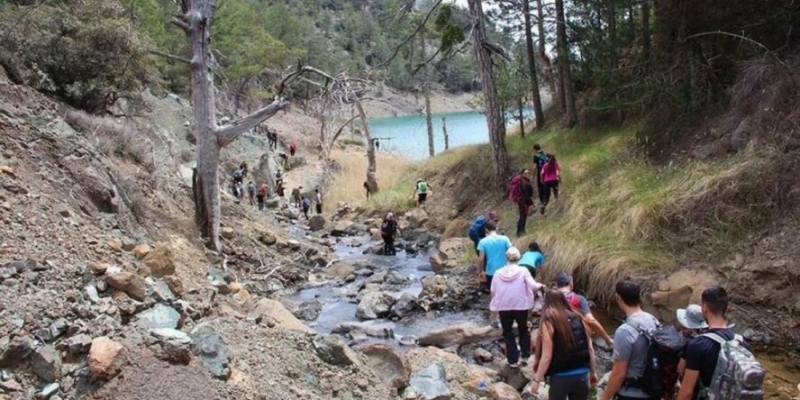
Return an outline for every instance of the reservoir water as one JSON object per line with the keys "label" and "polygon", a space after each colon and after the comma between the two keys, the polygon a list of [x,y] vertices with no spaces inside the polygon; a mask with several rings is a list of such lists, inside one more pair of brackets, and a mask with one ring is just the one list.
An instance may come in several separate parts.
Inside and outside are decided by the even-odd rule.
{"label": "reservoir water", "polygon": [[[428,148],[427,129],[424,114],[370,119],[370,125],[373,136],[379,139],[381,151],[386,150],[402,154],[414,160],[420,160],[428,157]],[[433,121],[435,137],[434,149],[437,154],[444,151],[444,140],[442,128],[442,117],[445,117],[449,139],[449,148],[460,146],[488,142],[488,130],[486,118],[482,111],[473,111],[433,114]],[[526,118],[530,116],[530,112],[526,111]],[[508,121],[515,122],[512,118],[507,118]]]}

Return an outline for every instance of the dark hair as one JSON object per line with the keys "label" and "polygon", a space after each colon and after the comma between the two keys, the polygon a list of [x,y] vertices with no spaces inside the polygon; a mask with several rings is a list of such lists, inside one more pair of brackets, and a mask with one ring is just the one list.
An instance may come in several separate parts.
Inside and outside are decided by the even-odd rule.
{"label": "dark hair", "polygon": [[497,228],[496,223],[491,220],[487,220],[485,226],[486,231],[496,231]]}
{"label": "dark hair", "polygon": [[637,306],[641,304],[641,300],[640,287],[637,283],[627,280],[623,281],[619,281],[616,285],[615,290],[616,294],[620,297],[625,304],[632,307]]}
{"label": "dark hair", "polygon": [[[565,343],[568,349],[573,349],[576,345],[568,317],[571,315],[577,315],[571,307],[564,294],[560,291],[551,289],[546,291],[544,297],[544,306],[542,312],[542,321],[550,324],[553,328],[553,343]],[[540,339],[542,335],[538,335]]]}
{"label": "dark hair", "polygon": [[551,155],[549,159],[543,168],[546,173],[552,173],[552,172],[558,165],[557,159],[556,159],[555,155]]}
{"label": "dark hair", "polygon": [[709,310],[713,315],[724,316],[727,312],[729,301],[728,295],[725,289],[718,285],[714,285],[707,288],[703,291],[701,296],[702,302]]}
{"label": "dark hair", "polygon": [[531,241],[528,246],[528,250],[531,251],[535,251],[539,252],[543,254],[543,253],[538,244],[536,241]]}
{"label": "dark hair", "polygon": [[538,151],[542,149],[540,145],[538,144],[536,144],[533,146],[534,150]]}

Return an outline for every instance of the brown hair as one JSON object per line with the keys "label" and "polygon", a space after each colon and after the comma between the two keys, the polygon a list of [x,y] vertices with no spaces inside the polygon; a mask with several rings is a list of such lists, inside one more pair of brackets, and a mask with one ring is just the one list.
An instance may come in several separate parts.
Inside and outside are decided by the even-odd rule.
{"label": "brown hair", "polygon": [[[556,290],[549,290],[545,293],[544,300],[544,307],[542,313],[542,321],[550,324],[553,328],[553,339],[554,343],[565,343],[568,349],[573,349],[576,345],[568,317],[571,315],[580,315],[573,311],[563,292]],[[542,335],[538,335],[537,341],[541,340]]]}

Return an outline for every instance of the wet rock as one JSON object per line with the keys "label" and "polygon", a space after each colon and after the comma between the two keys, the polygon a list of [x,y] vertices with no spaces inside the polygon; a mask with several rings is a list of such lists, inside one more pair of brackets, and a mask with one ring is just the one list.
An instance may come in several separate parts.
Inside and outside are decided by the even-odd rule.
{"label": "wet rock", "polygon": [[384,292],[367,292],[359,303],[356,310],[356,317],[362,320],[365,320],[381,318],[388,316],[392,306],[396,301],[392,295]]}
{"label": "wet rock", "polygon": [[445,368],[444,364],[437,362],[421,370],[416,372],[411,376],[409,386],[404,393],[404,398],[415,398],[427,400],[451,400],[453,397],[448,385]]}
{"label": "wet rock", "polygon": [[19,335],[15,336],[8,336],[0,337],[0,367],[5,367],[16,366],[28,357],[33,351],[36,345],[36,341],[31,337],[27,335]]}
{"label": "wet rock", "polygon": [[42,399],[48,399],[52,396],[57,393],[60,387],[59,383],[51,383],[47,385],[42,389],[42,390],[37,396],[37,398]]}
{"label": "wet rock", "polygon": [[180,322],[180,313],[174,309],[168,306],[159,303],[150,309],[140,313],[137,316],[138,324],[144,328],[149,329],[168,328],[173,329],[177,328]]}
{"label": "wet rock", "polygon": [[408,221],[409,229],[416,229],[421,227],[425,225],[430,219],[427,213],[423,209],[419,208],[415,208],[405,214]]}
{"label": "wet rock", "polygon": [[155,250],[148,253],[144,259],[144,264],[150,271],[153,277],[160,278],[175,274],[176,266],[174,252],[171,245],[164,244],[160,246]]}
{"label": "wet rock", "polygon": [[149,330],[150,335],[156,339],[160,345],[161,351],[157,353],[158,357],[163,360],[175,363],[187,364],[190,362],[193,348],[193,342],[190,336],[186,333],[175,329],[163,328],[158,328]]}
{"label": "wet rock", "polygon": [[323,304],[320,301],[315,300],[311,301],[307,301],[300,304],[295,311],[294,315],[301,320],[306,321],[315,321],[319,316],[321,312]]}
{"label": "wet rock", "polygon": [[175,300],[175,296],[169,286],[166,282],[160,280],[156,280],[151,287],[152,296],[156,301],[168,303]]}
{"label": "wet rock", "polygon": [[431,298],[436,298],[440,297],[446,293],[448,289],[448,285],[447,280],[444,276],[438,275],[430,275],[422,279],[422,290],[420,296],[420,298],[426,297]]}
{"label": "wet rock", "polygon": [[221,230],[220,234],[223,238],[228,239],[233,239],[235,236],[236,232],[233,228],[229,227],[223,227]]}
{"label": "wet rock", "polygon": [[487,341],[496,340],[503,336],[501,329],[495,329],[490,326],[479,326],[473,323],[465,323],[461,324],[442,328],[432,331],[420,337],[419,346],[433,346],[441,348],[446,348],[454,346],[459,346]]}
{"label": "wet rock", "polygon": [[365,229],[364,225],[357,224],[351,221],[344,220],[336,222],[336,223],[331,230],[331,235],[335,237],[353,236],[362,233]]}
{"label": "wet rock", "polygon": [[92,343],[92,339],[89,335],[85,334],[79,334],[68,339],[66,344],[68,350],[70,354],[75,355],[79,355],[88,352],[91,347]]}
{"label": "wet rock", "polygon": [[134,255],[137,259],[142,259],[152,252],[152,248],[147,244],[139,244],[132,249],[132,251]]}
{"label": "wet rock", "polygon": [[380,271],[376,273],[375,273],[365,280],[365,287],[366,285],[367,284],[381,284],[385,281],[388,274],[388,271]]}
{"label": "wet rock", "polygon": [[493,360],[493,356],[491,352],[482,348],[479,348],[474,351],[473,356],[476,361],[486,363],[490,362]]}
{"label": "wet rock", "polygon": [[96,275],[100,275],[105,274],[108,269],[111,265],[107,263],[91,262],[87,264],[87,266],[92,273]]}
{"label": "wet rock", "polygon": [[283,328],[305,332],[310,332],[310,329],[302,322],[298,319],[279,302],[271,299],[261,299],[256,303],[255,308],[247,317],[255,320],[268,319],[272,320],[274,324]]}
{"label": "wet rock", "polygon": [[391,308],[390,317],[395,318],[404,318],[408,316],[417,311],[421,310],[417,297],[409,293],[404,292],[401,296]]}
{"label": "wet rock", "polygon": [[227,271],[223,271],[217,268],[212,267],[207,270],[206,278],[209,282],[219,293],[224,294],[230,293],[229,284],[232,280],[230,275]]}
{"label": "wet rock", "polygon": [[326,274],[332,277],[343,279],[355,273],[355,268],[351,265],[341,262],[336,262],[331,266],[326,269]]}
{"label": "wet rock", "polygon": [[413,335],[403,335],[398,341],[399,344],[403,346],[415,346],[419,343],[419,338]]}
{"label": "wet rock", "polygon": [[363,254],[367,254],[384,255],[384,246],[383,242],[373,242],[368,248],[363,251]]}
{"label": "wet rock", "polygon": [[360,346],[357,350],[366,356],[367,363],[376,374],[384,383],[388,384],[397,389],[404,389],[409,383],[411,371],[411,367],[406,358],[391,346],[386,344],[369,344],[371,345]]}
{"label": "wet rock", "polygon": [[320,335],[315,338],[312,343],[316,353],[320,359],[329,364],[339,366],[346,366],[353,365],[358,363],[358,357],[339,337],[330,335]]}
{"label": "wet rock", "polygon": [[119,272],[121,273],[112,274],[107,277],[107,281],[110,286],[125,293],[132,298],[138,301],[144,301],[147,293],[147,288],[145,279],[138,275],[128,272]]}
{"label": "wet rock", "polygon": [[358,322],[345,322],[339,324],[332,329],[332,333],[337,334],[350,334],[353,338],[357,333],[361,333],[367,336],[375,338],[381,338],[385,339],[394,337],[394,332],[390,324],[373,324]]}
{"label": "wet rock", "polygon": [[317,214],[314,214],[308,221],[309,226],[310,230],[315,232],[324,229],[326,222],[325,218],[321,215]]}
{"label": "wet rock", "polygon": [[501,382],[497,382],[492,384],[489,390],[492,400],[521,400],[522,398],[519,392],[513,387],[505,383]]}
{"label": "wet rock", "polygon": [[209,370],[215,378],[226,380],[230,377],[231,371],[230,367],[231,355],[230,351],[222,339],[208,322],[195,326],[190,335],[195,344],[197,354],[205,368]]}
{"label": "wet rock", "polygon": [[384,283],[388,285],[393,285],[397,286],[409,284],[409,279],[405,276],[396,271],[391,271],[385,276]]}
{"label": "wet rock", "polygon": [[33,373],[43,381],[48,382],[52,382],[57,380],[61,377],[62,371],[62,360],[59,352],[52,345],[49,345],[40,347],[30,355],[30,363]]}

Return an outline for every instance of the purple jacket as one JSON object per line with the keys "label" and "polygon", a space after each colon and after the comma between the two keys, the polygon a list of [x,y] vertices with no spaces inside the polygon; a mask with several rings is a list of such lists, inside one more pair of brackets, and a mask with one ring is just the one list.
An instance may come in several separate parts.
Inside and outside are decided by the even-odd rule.
{"label": "purple jacket", "polygon": [[536,282],[532,277],[528,269],[515,264],[509,264],[497,271],[492,278],[491,293],[492,297],[490,305],[490,311],[497,311],[528,310],[533,309],[534,301],[534,292],[541,288],[542,284]]}

